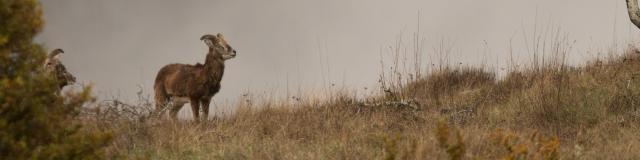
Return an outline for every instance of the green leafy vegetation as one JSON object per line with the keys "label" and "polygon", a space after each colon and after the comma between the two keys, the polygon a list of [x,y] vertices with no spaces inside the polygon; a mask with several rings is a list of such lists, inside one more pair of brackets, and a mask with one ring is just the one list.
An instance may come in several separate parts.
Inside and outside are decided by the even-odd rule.
{"label": "green leafy vegetation", "polygon": [[101,130],[84,130],[78,119],[81,107],[86,103],[94,100],[90,93],[90,88],[85,88],[78,93],[70,92],[63,96],[59,96],[55,93],[57,88],[53,78],[40,73],[45,55],[44,50],[39,44],[33,43],[33,37],[41,31],[44,23],[41,17],[42,12],[38,1],[32,0],[0,0],[0,159],[99,159],[104,156],[102,149],[107,145],[110,135]]}

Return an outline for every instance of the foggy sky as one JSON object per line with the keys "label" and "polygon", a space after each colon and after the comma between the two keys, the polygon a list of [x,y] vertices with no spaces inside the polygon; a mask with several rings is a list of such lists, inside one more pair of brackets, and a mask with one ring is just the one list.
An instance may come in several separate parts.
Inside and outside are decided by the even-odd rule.
{"label": "foggy sky", "polygon": [[514,50],[514,54],[524,63],[529,56],[525,47],[525,37],[533,35],[534,28],[559,27],[572,41],[571,61],[578,62],[598,56],[598,51],[605,51],[615,43],[622,47],[638,35],[627,19],[624,1],[598,0],[396,0],[200,0],[42,0],[46,24],[44,32],[36,39],[50,49],[63,48],[66,52],[60,57],[70,72],[74,73],[80,83],[93,84],[96,96],[104,99],[115,95],[125,99],[134,99],[139,84],[143,86],[146,93],[152,93],[155,75],[162,66],[171,63],[203,63],[207,48],[198,38],[204,34],[223,33],[228,41],[238,52],[238,57],[228,61],[220,93],[214,97],[215,104],[230,103],[247,92],[281,95],[288,90],[315,90],[331,83],[354,90],[375,86],[380,72],[381,54],[388,54],[386,48],[401,39],[407,43],[405,47],[411,48],[411,34],[419,30],[425,40],[423,44],[425,61],[433,61],[434,46],[438,46],[443,39],[455,49],[449,57],[450,61],[472,65],[487,64],[499,67],[505,64],[510,44]]}

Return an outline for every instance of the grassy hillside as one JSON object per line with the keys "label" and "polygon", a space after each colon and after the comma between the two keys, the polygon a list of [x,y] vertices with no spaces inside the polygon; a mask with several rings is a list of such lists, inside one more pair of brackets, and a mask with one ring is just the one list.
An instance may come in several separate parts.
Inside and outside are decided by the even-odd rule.
{"label": "grassy hillside", "polygon": [[148,114],[153,105],[144,99],[138,104],[130,105],[117,102],[101,103],[93,110],[87,112],[84,121],[96,130],[107,130],[114,133],[115,139],[106,151],[109,156],[148,159],[392,159],[640,159],[640,81],[640,53],[633,48],[622,56],[591,62],[584,66],[576,67],[565,66],[561,63],[552,63],[529,69],[512,70],[504,77],[499,78],[482,68],[466,67],[443,67],[401,85],[383,85],[381,96],[359,99],[348,93],[333,94],[329,100],[321,101],[303,97],[295,102],[257,102],[250,98],[243,99],[234,114],[200,123],[184,121],[173,122],[152,117]]}

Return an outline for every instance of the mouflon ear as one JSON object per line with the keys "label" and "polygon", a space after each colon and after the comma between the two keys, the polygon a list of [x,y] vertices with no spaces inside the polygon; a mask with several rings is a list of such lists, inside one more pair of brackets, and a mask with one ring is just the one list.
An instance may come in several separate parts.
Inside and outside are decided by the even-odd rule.
{"label": "mouflon ear", "polygon": [[224,37],[220,32],[219,34],[218,32],[217,37],[219,41],[219,43],[222,43],[219,45],[223,45],[227,44],[227,42]]}
{"label": "mouflon ear", "polygon": [[206,45],[210,47],[211,48],[215,47],[214,46],[214,42],[213,41],[209,39],[205,39],[204,41]]}

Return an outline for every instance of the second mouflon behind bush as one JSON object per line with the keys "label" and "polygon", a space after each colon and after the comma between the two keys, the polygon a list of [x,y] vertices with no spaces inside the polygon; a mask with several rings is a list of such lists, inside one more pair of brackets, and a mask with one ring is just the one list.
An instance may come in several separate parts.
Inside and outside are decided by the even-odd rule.
{"label": "second mouflon behind bush", "polygon": [[76,78],[72,74],[68,72],[64,64],[58,59],[58,55],[59,55],[65,52],[63,50],[58,48],[58,49],[53,50],[50,54],[48,54],[43,66],[44,73],[45,73],[52,77],[56,82],[58,87],[56,91],[57,94],[60,94],[62,88],[68,85],[74,84],[76,82]]}
{"label": "second mouflon behind bush", "polygon": [[156,112],[163,116],[165,106],[170,108],[170,117],[175,120],[179,111],[185,103],[190,103],[195,121],[199,120],[200,105],[202,109],[205,119],[208,118],[210,100],[220,89],[220,84],[224,71],[225,66],[224,61],[236,57],[236,51],[227,43],[222,35],[218,33],[216,36],[207,34],[200,38],[208,45],[208,51],[204,65],[200,64],[193,65],[185,64],[169,64],[160,69],[156,77],[154,87],[156,106]]}

